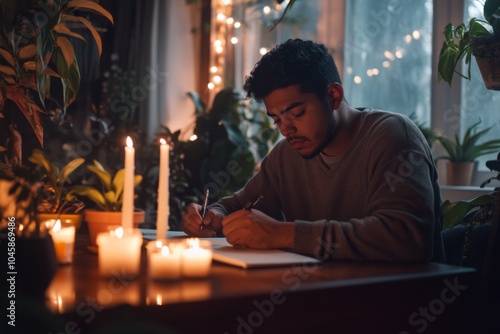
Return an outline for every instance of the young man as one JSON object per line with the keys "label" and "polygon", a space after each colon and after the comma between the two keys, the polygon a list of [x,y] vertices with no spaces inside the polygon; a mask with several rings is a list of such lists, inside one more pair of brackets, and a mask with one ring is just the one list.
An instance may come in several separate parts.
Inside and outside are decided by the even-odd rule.
{"label": "young man", "polygon": [[[264,102],[268,114],[274,121],[285,139],[279,142],[262,162],[260,169],[244,187],[233,195],[210,205],[203,221],[201,217],[202,207],[191,203],[183,217],[183,230],[191,236],[209,237],[221,232],[232,245],[263,249],[284,249],[308,255],[325,258],[394,261],[443,261],[441,230],[440,192],[433,158],[425,139],[413,122],[403,115],[368,109],[355,109],[346,102],[338,71],[333,59],[324,46],[310,41],[288,40],[263,56],[246,79],[244,88],[248,97]],[[244,209],[245,205],[261,195],[263,196],[252,209]]]}

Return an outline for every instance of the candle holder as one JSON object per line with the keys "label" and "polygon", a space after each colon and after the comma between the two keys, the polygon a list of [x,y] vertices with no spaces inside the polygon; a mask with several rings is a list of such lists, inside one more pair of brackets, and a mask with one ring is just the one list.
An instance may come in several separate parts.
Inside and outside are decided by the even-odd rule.
{"label": "candle holder", "polygon": [[73,261],[74,245],[75,239],[76,227],[74,223],[70,220],[50,219],[45,222],[45,225],[49,231],[52,237],[57,259],[59,264],[71,264]]}
{"label": "candle holder", "polygon": [[99,233],[96,241],[99,248],[98,256],[99,270],[101,276],[109,277],[114,276],[133,276],[138,275],[140,267],[140,259],[142,240],[142,233],[137,229],[125,229],[116,226],[110,228],[109,232]]}
{"label": "candle holder", "polygon": [[176,280],[181,278],[181,266],[182,254],[185,248],[185,243],[180,240],[156,240],[148,243],[147,247],[148,265],[148,277],[154,280]]}
{"label": "candle holder", "polygon": [[189,238],[185,240],[185,248],[182,253],[182,273],[183,277],[192,278],[200,278],[207,277],[210,272],[212,260],[212,246],[210,241],[206,240],[201,240],[197,238]]}

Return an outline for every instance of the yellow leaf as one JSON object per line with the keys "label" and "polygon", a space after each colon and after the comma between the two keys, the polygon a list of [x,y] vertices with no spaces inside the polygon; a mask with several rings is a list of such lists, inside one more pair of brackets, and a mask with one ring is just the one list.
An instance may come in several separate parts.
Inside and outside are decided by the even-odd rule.
{"label": "yellow leaf", "polygon": [[20,49],[19,54],[18,54],[20,59],[26,59],[34,57],[36,54],[36,48],[34,44],[29,44],[31,45],[27,45]]}
{"label": "yellow leaf", "polygon": [[68,38],[60,36],[56,38],[56,43],[57,45],[61,50],[69,70],[71,64],[73,63],[75,58],[74,49],[71,43]]}
{"label": "yellow leaf", "polygon": [[54,26],[54,29],[57,33],[66,35],[74,37],[84,41],[86,40],[79,34],[73,32],[63,23],[58,23],[58,24]]}
{"label": "yellow leaf", "polygon": [[1,56],[12,66],[14,66],[14,59],[12,55],[7,50],[0,48],[0,56]]}

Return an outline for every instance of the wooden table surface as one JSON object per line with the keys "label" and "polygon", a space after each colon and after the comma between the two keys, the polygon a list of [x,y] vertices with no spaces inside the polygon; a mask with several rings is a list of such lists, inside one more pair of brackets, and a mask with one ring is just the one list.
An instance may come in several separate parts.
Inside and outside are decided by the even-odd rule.
{"label": "wooden table surface", "polygon": [[474,270],[433,263],[414,264],[341,261],[332,261],[317,265],[301,265],[246,270],[214,262],[209,277],[202,279],[183,279],[172,282],[160,282],[148,280],[144,248],[142,254],[141,272],[137,277],[101,278],[98,272],[98,256],[86,250],[87,236],[81,234],[77,239],[73,264],[60,267],[46,293],[46,304],[52,313],[62,315],[73,332],[82,333],[102,328],[128,328],[140,327],[142,333],[165,333],[170,329],[174,333],[392,333],[469,333],[472,326],[469,291],[475,276]]}

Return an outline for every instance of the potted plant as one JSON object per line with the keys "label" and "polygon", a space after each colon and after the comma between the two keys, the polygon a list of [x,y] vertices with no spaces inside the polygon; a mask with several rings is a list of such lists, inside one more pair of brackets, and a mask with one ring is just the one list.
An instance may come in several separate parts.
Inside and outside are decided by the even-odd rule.
{"label": "potted plant", "polygon": [[42,222],[52,219],[59,219],[67,223],[73,224],[77,229],[80,227],[82,216],[80,212],[84,207],[84,203],[77,200],[71,192],[71,187],[67,187],[68,182],[71,175],[77,168],[83,164],[85,160],[82,158],[75,158],[62,167],[58,167],[55,163],[51,162],[43,151],[35,149],[28,160],[36,166],[40,168],[43,174],[42,179],[43,183],[37,195],[37,206],[36,210],[38,220]]}
{"label": "potted plant", "polygon": [[454,141],[444,136],[439,136],[437,140],[441,143],[447,154],[448,155],[437,158],[448,160],[447,169],[447,183],[451,185],[469,185],[470,183],[476,159],[481,156],[497,152],[500,148],[500,139],[493,139],[478,143],[479,141],[493,126],[487,128],[479,131],[475,131],[481,122],[481,120],[467,128],[462,141],[456,133]]}
{"label": "potted plant", "polygon": [[[112,15],[94,1],[86,0],[57,0],[49,1],[27,0],[5,0],[0,2],[1,17],[0,30],[0,118],[3,134],[10,137],[0,142],[0,146],[5,146],[3,159],[8,159],[13,163],[25,163],[26,159],[22,154],[23,149],[29,149],[28,157],[33,147],[43,148],[43,125],[42,116],[46,114],[58,118],[75,99],[78,93],[80,81],[79,67],[75,55],[74,45],[76,40],[86,41],[77,30],[83,28],[89,30],[100,54],[102,49],[101,39],[92,23],[81,14],[90,12],[106,18],[113,24]],[[31,143],[32,147],[24,147],[27,143]]]}
{"label": "potted plant", "polygon": [[[98,161],[94,160],[93,165],[87,165],[87,169],[93,173],[98,179],[101,186],[100,188],[90,185],[77,185],[71,189],[71,194],[86,197],[98,207],[94,210],[88,209],[84,210],[84,218],[88,225],[90,237],[90,245],[89,249],[93,251],[97,250],[96,238],[98,233],[102,232],[106,232],[109,226],[121,224],[122,207],[124,183],[124,168],[120,169],[113,175],[102,166]],[[135,228],[144,221],[144,211],[140,210],[135,210],[133,220]],[[134,175],[134,187],[138,186],[142,180],[142,175]]]}
{"label": "potted plant", "polygon": [[[438,81],[445,81],[450,85],[455,72],[466,79],[470,79],[470,73],[471,59],[474,54],[476,59],[486,86],[489,89],[500,90],[500,0],[485,0],[483,10],[485,20],[473,17],[467,24],[463,23],[456,27],[450,23],[445,27],[444,32],[445,39],[441,49],[438,64]],[[464,56],[467,70],[465,75],[455,69]]]}

